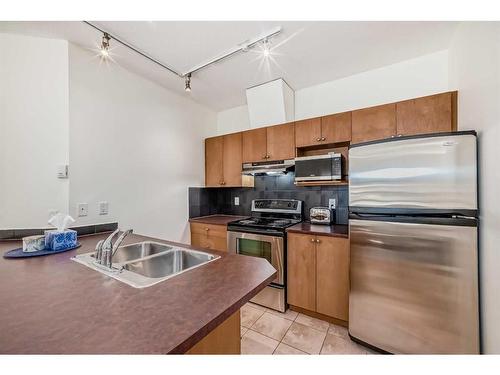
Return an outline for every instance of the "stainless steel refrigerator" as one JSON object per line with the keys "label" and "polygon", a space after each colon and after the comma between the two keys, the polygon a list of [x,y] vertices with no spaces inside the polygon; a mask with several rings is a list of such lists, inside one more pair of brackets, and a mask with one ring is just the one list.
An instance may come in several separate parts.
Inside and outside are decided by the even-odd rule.
{"label": "stainless steel refrigerator", "polygon": [[349,150],[349,186],[350,276],[349,333],[353,339],[390,353],[479,353],[478,261],[477,140],[474,131],[393,138],[351,146]]}

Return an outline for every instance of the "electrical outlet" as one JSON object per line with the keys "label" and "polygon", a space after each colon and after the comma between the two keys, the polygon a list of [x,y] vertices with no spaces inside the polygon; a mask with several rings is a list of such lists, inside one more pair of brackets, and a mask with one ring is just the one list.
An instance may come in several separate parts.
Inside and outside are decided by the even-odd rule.
{"label": "electrical outlet", "polygon": [[82,203],[78,204],[78,215],[79,217],[83,217],[88,215],[88,204],[86,203]]}
{"label": "electrical outlet", "polygon": [[336,199],[332,198],[333,199],[329,199],[328,206],[331,209],[335,209],[336,207]]}
{"label": "electrical outlet", "polygon": [[108,202],[104,201],[100,202],[99,201],[98,208],[98,214],[101,215],[107,215],[109,211],[109,206]]}
{"label": "electrical outlet", "polygon": [[234,197],[234,205],[239,206],[240,202],[239,201],[239,197]]}

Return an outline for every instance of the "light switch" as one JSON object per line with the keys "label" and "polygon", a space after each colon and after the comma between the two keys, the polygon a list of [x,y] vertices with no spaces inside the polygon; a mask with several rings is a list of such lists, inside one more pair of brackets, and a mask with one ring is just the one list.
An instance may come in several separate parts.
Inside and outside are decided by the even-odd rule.
{"label": "light switch", "polygon": [[239,203],[239,197],[234,197],[234,205],[239,206],[240,201]]}
{"label": "light switch", "polygon": [[57,177],[63,179],[68,178],[68,165],[58,165],[57,170]]}
{"label": "light switch", "polygon": [[98,208],[98,214],[101,215],[107,215],[109,211],[109,206],[108,202],[104,201],[100,202],[99,201]]}

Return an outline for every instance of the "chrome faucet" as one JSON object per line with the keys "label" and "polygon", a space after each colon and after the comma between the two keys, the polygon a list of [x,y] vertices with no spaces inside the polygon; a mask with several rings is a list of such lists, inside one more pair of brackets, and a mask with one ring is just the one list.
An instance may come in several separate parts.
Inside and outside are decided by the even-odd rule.
{"label": "chrome faucet", "polygon": [[116,234],[118,234],[120,230],[118,229],[111,233],[105,240],[101,240],[97,243],[95,251],[95,258],[96,262],[108,268],[112,268],[112,260],[113,256],[117,250],[120,245],[128,234],[132,233],[134,231],[131,229],[125,230],[118,238],[114,243],[112,241]]}

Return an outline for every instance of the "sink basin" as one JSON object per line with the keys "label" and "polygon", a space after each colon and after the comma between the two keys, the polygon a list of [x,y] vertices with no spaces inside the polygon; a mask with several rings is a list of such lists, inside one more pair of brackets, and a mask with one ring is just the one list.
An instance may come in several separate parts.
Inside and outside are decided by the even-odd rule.
{"label": "sink basin", "polygon": [[78,255],[71,259],[90,268],[136,288],[142,288],[151,286],[186,271],[206,264],[219,258],[219,256],[178,246],[173,246],[156,242],[148,241],[138,243],[124,246],[118,248],[113,256],[112,262],[113,268],[105,267],[95,262],[95,256],[94,252]]}
{"label": "sink basin", "polygon": [[[167,245],[154,242],[148,241],[119,247],[113,256],[113,263],[123,263],[147,257],[153,255],[161,253],[172,249],[172,246]],[[95,256],[93,253],[92,255],[94,258]]]}
{"label": "sink basin", "polygon": [[211,254],[185,249],[173,249],[161,255],[154,257],[125,264],[123,267],[126,270],[137,273],[146,277],[153,278],[160,278],[173,275],[205,263],[215,258],[215,256]]}

